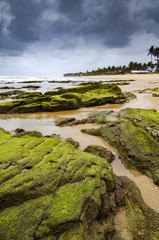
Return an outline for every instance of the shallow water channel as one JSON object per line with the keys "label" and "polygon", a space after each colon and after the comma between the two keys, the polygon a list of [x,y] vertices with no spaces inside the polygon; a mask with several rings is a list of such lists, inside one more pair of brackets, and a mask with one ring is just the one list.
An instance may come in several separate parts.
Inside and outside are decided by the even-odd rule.
{"label": "shallow water channel", "polygon": [[115,155],[115,159],[112,163],[112,167],[115,174],[119,176],[126,176],[133,180],[136,184],[140,190],[145,202],[152,208],[158,212],[159,212],[159,187],[153,184],[152,180],[133,169],[131,169],[125,164],[123,160],[119,159],[117,151],[106,142],[106,141],[99,137],[89,135],[81,132],[81,128],[89,128],[100,127],[89,124],[80,125],[68,127],[59,127],[55,125],[55,121],[73,117],[77,119],[81,119],[87,117],[91,113],[104,110],[109,110],[118,111],[122,109],[130,107],[133,108],[154,108],[159,112],[159,98],[153,98],[152,96],[144,94],[137,94],[137,99],[132,100],[128,103],[122,104],[109,104],[102,106],[85,108],[77,109],[79,110],[64,111],[52,113],[46,113],[24,114],[0,114],[0,127],[1,127],[8,131],[13,131],[17,128],[22,128],[29,131],[34,130],[40,131],[43,135],[60,134],[60,137],[64,139],[71,137],[80,143],[80,148],[81,150],[85,149],[88,145],[93,144],[100,145],[112,151]]}

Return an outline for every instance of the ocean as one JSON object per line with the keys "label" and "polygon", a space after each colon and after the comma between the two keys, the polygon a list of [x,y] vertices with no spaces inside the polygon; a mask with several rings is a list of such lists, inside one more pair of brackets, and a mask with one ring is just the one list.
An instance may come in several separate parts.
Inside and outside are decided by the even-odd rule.
{"label": "ocean", "polygon": [[89,78],[91,79],[85,78],[87,79],[82,78],[68,77],[29,77],[9,76],[0,76],[0,93],[8,91],[16,90],[20,90],[28,92],[36,91],[39,92],[44,93],[48,91],[52,91],[61,88],[65,88],[74,87],[78,85],[83,82],[94,81],[98,81],[96,82],[103,81],[112,81],[109,79],[99,79],[99,78],[91,80],[93,79]]}
{"label": "ocean", "polygon": [[[0,76],[0,92],[5,92],[7,88],[9,90],[7,91],[17,90],[21,90],[29,92],[30,91],[36,91],[44,93],[47,91],[55,90],[56,89],[62,87],[64,88],[73,86],[73,85],[77,84],[77,81],[75,80],[71,80],[67,78],[59,77],[22,77]],[[29,86],[28,88],[26,87]],[[32,89],[31,87],[32,85]]]}

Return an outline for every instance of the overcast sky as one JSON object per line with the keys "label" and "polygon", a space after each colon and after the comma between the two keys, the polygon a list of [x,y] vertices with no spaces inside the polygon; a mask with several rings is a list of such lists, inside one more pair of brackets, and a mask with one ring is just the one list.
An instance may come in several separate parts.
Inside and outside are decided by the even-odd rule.
{"label": "overcast sky", "polygon": [[67,72],[76,72],[89,70],[106,67],[109,65],[126,65],[131,61],[146,62],[150,61],[150,57],[147,57],[147,50],[152,45],[159,46],[159,0],[0,0],[0,75],[29,76],[61,76]]}

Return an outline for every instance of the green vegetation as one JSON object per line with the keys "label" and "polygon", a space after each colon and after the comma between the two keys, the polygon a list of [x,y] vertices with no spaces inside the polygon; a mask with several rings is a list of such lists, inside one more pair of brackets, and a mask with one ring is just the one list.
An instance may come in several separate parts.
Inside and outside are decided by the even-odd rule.
{"label": "green vegetation", "polygon": [[102,68],[98,68],[97,70],[87,71],[88,72],[71,73],[67,73],[63,75],[65,76],[88,76],[101,75],[105,75],[118,74],[131,73],[131,70],[147,70],[155,67],[156,66],[151,63],[153,62],[146,63],[141,64],[143,63],[132,62],[132,61],[127,65],[129,66],[123,65],[125,66],[120,66],[114,67],[116,66],[110,66]]}
{"label": "green vegetation", "polygon": [[[151,57],[151,71],[155,66],[156,68],[156,72],[158,72],[159,68],[159,47],[157,47],[151,46],[148,50],[148,55],[152,56]],[[156,57],[156,58],[155,61],[156,59],[156,64],[153,64],[152,57]]]}

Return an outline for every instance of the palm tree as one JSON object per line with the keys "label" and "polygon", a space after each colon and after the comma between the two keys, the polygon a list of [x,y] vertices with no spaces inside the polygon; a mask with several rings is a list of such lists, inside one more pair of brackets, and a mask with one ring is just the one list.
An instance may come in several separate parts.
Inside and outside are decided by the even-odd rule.
{"label": "palm tree", "polygon": [[155,60],[157,61],[156,66],[156,70],[159,70],[159,47],[156,47],[154,51],[154,54],[153,55],[157,58]]}
{"label": "palm tree", "polygon": [[[151,64],[152,62],[152,56],[154,55],[155,49],[153,45],[148,49],[148,53],[147,56],[150,55],[151,57]],[[152,72],[152,67],[151,70]]]}
{"label": "palm tree", "polygon": [[155,49],[153,45],[148,49],[148,53],[147,56],[150,55],[151,55],[151,63],[152,61],[152,56],[154,55]]}

